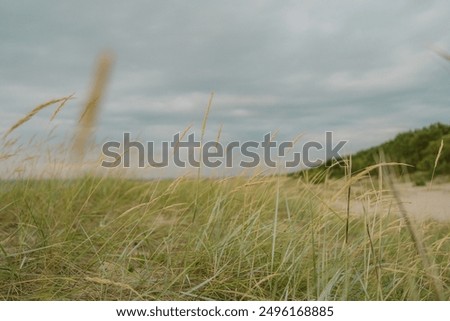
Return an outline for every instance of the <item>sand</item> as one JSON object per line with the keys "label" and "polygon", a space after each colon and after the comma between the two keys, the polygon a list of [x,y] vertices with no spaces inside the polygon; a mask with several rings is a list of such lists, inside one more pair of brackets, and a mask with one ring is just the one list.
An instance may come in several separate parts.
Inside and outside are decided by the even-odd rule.
{"label": "sand", "polygon": [[403,204],[408,213],[413,217],[421,219],[433,218],[439,220],[450,220],[450,184],[438,184],[430,186],[424,186],[416,187],[409,184],[401,184],[397,186],[400,193]]}
{"label": "sand", "polygon": [[[400,183],[395,185],[400,196],[400,200],[410,217],[421,220],[433,219],[443,221],[450,221],[450,183],[438,184],[430,186],[415,186],[411,183]],[[353,186],[350,207],[350,211],[352,215],[377,214],[385,214],[400,215],[398,204],[398,200],[394,198],[392,192],[386,188],[382,191],[378,191],[360,186]],[[338,199],[333,199],[331,191],[329,195],[325,195],[324,199],[327,200],[324,205],[328,208],[331,208],[341,215],[345,215],[347,203],[346,193],[342,193]]]}

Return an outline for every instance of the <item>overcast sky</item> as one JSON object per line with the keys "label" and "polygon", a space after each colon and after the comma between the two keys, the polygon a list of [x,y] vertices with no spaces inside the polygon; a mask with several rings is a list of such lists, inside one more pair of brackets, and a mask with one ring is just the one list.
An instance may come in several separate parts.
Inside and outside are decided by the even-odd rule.
{"label": "overcast sky", "polygon": [[[120,137],[125,130],[149,140],[167,140],[192,123],[198,132],[211,90],[216,92],[208,124],[208,134],[213,138],[223,123],[223,140],[261,139],[266,132],[278,130],[281,138],[292,138],[300,133],[308,138],[323,137],[324,131],[334,131],[337,138],[350,140],[349,152],[380,143],[404,130],[422,127],[438,121],[449,123],[449,89],[450,65],[429,49],[434,46],[450,52],[450,1],[255,1],[170,1],[21,1],[1,0],[0,5],[0,132],[4,132],[12,124],[39,103],[73,93],[78,98],[68,104],[56,120],[59,135],[71,133],[88,91],[96,59],[101,51],[107,49],[115,54],[115,63],[106,98],[102,107],[97,137],[101,140]],[[42,130],[53,109],[41,113],[15,134],[27,137]]]}

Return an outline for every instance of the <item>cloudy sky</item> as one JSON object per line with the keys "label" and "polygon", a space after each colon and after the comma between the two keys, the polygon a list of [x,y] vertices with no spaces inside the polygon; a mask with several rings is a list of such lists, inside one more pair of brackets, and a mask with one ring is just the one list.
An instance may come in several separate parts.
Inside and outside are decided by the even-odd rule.
{"label": "cloudy sky", "polygon": [[[449,123],[449,90],[450,64],[434,53],[431,47],[450,51],[450,1],[277,1],[273,0],[189,1],[158,0],[140,1],[23,1],[3,0],[0,4],[0,132],[4,132],[8,127],[39,103],[74,93],[77,98],[66,105],[56,121],[59,135],[70,134],[87,95],[96,59],[103,50],[114,52],[115,64],[102,109],[97,135],[98,139],[119,138],[125,130],[148,140],[167,140],[191,124],[198,132],[211,90],[216,92],[208,124],[208,135],[214,137],[222,124],[224,140],[261,139],[266,132],[279,130],[279,138],[290,139],[301,133],[310,139],[323,137],[324,131],[333,131],[338,139],[349,139],[349,152],[383,142],[401,131],[425,126],[438,121]],[[15,134],[27,137],[44,129],[52,110],[40,114]]]}

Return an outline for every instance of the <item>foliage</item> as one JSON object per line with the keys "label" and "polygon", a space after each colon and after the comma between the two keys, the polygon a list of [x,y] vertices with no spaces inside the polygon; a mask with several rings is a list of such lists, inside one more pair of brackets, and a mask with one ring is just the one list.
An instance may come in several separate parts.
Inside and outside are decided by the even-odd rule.
{"label": "foliage", "polygon": [[[402,171],[411,175],[418,181],[416,182],[427,180],[431,178],[442,140],[444,145],[435,169],[435,175],[450,175],[450,126],[440,123],[436,123],[427,127],[398,134],[395,138],[378,146],[374,147],[358,152],[351,157],[352,167],[352,172],[358,172],[372,165],[385,161],[402,163],[410,165],[402,168]],[[321,171],[327,166],[328,177],[339,178],[345,176],[345,170],[343,165],[348,157],[343,157],[345,158],[337,161],[342,165],[336,165],[336,161],[330,160],[320,167],[310,170],[312,175]],[[301,175],[301,172],[290,175],[295,177]],[[377,170],[370,174],[377,175]]]}

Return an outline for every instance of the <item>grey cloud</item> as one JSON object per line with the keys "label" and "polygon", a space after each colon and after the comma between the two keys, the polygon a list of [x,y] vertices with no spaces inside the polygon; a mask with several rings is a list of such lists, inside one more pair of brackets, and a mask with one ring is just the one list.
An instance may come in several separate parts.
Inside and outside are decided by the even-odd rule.
{"label": "grey cloud", "polygon": [[[432,53],[428,46],[436,44],[450,51],[450,37],[446,29],[450,16],[450,5],[445,1],[370,1],[366,2],[342,1],[233,1],[221,2],[204,0],[195,2],[177,1],[94,1],[67,2],[53,1],[3,1],[0,5],[0,84],[0,103],[6,112],[22,114],[44,100],[76,92],[78,98],[59,116],[66,121],[75,117],[86,95],[95,58],[103,48],[111,49],[116,55],[116,64],[100,120],[99,137],[116,136],[126,130],[157,132],[158,137],[174,135],[168,130],[181,130],[192,122],[198,129],[210,91],[217,91],[210,118],[211,136],[223,124],[223,137],[254,138],[268,131],[278,129],[288,138],[302,132],[317,134],[327,129],[341,132],[354,142],[355,149],[374,143],[373,137],[385,138],[397,129],[423,126],[436,121],[448,121],[448,66]],[[358,127],[375,134],[370,137],[359,134]],[[33,121],[28,126],[38,126]]]}

